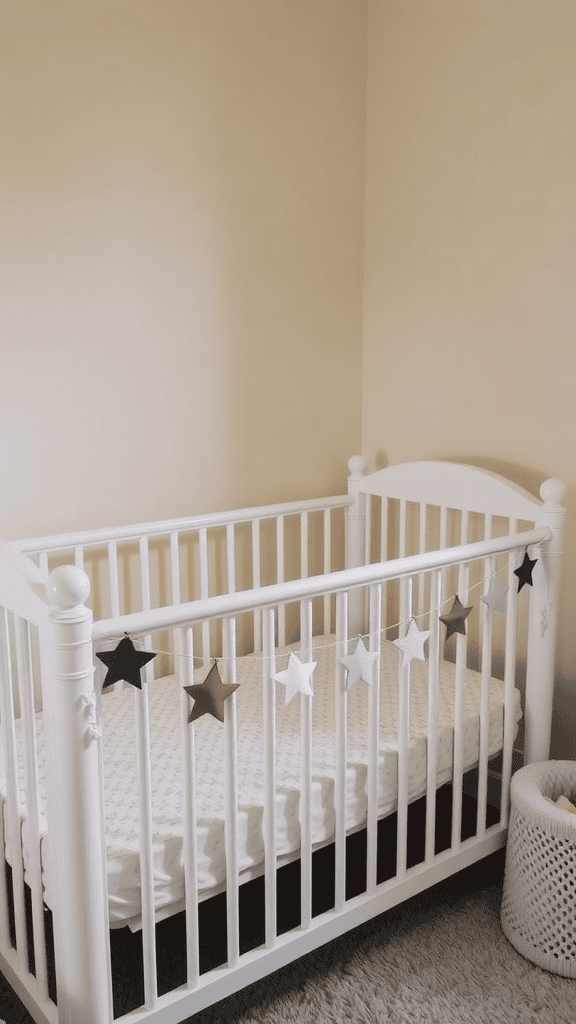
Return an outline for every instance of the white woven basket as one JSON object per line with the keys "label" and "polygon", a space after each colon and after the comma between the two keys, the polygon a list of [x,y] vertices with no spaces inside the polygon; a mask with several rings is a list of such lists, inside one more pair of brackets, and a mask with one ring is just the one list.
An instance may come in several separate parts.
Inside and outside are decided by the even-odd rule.
{"label": "white woven basket", "polygon": [[562,794],[576,802],[576,761],[548,761],[525,766],[513,775],[511,786],[511,812],[507,844],[504,888],[501,912],[501,923],[505,936],[521,954],[543,969],[567,977],[576,978],[576,816],[555,806],[555,800]]}

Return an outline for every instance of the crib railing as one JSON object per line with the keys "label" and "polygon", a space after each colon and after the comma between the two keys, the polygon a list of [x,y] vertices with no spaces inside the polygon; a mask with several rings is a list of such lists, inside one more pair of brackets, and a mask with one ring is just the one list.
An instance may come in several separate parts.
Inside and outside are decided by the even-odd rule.
{"label": "crib railing", "polygon": [[344,567],[344,552],[339,542],[339,532],[333,530],[333,517],[353,504],[352,495],[341,495],[217,513],[21,540],[14,542],[19,549],[34,558],[45,572],[74,560],[74,564],[87,572],[92,584],[91,601],[95,618],[113,617],[135,611],[199,599],[239,589],[250,589],[296,577],[302,578]]}
{"label": "crib railing", "polygon": [[[3,959],[24,996],[31,990],[38,1021],[109,1024],[112,1007],[99,707],[94,692],[94,647],[127,634],[146,647],[152,634],[162,630],[170,634],[182,681],[182,716],[184,803],[184,860],[187,931],[187,980],[183,987],[158,996],[153,874],[148,691],[151,669],[141,690],[134,689],[137,749],[145,1009],[130,1011],[126,1020],[172,1024],[405,898],[499,845],[506,827],[514,721],[517,600],[513,574],[520,550],[549,542],[550,530],[543,528],[306,578],[276,582],[268,586],[205,597],[173,606],[149,607],[94,623],[87,607],[88,581],[82,570],[63,567],[52,570],[48,589],[52,606],[45,624],[38,606],[5,612],[3,651],[18,651],[14,664],[4,654],[2,711],[9,827],[12,831],[13,904],[16,921],[15,953],[11,946],[9,897],[0,885],[0,938]],[[239,904],[236,692],[225,703],[225,821],[228,960],[226,966],[201,975],[199,961],[197,855],[195,833],[195,724],[188,724],[189,701],[183,687],[194,682],[193,667],[197,650],[195,626],[221,622],[226,682],[235,683],[238,650],[237,619],[246,614],[262,619],[262,650],[265,794],[264,809],[265,945],[240,955]],[[347,694],[341,661],[361,632],[378,665],[381,635],[389,626],[383,589],[398,580],[402,585],[401,617],[395,624],[401,637],[418,610],[414,603],[414,584],[425,575],[429,594],[428,745],[425,854],[421,863],[408,867],[409,743],[410,665],[399,668],[398,787],[396,873],[390,881],[377,881],[378,841],[379,672],[375,671],[367,708],[367,860],[365,892],[346,899],[346,838]],[[283,646],[281,612],[291,604],[300,608],[298,649],[303,661],[313,661],[313,604],[319,599],[335,623],[335,882],[333,910],[312,915],[312,869],[313,833],[311,824],[312,704],[301,694],[301,927],[295,932],[277,935],[276,900],[275,742],[276,700],[273,679],[277,646]],[[451,846],[442,854],[435,851],[438,732],[436,717],[441,639],[437,612],[442,603],[442,579],[452,566],[456,567],[460,597],[466,604],[469,566],[479,563],[495,567],[501,557],[509,586],[504,666],[503,772],[499,823],[488,827],[486,819],[488,764],[488,707],[492,654],[489,616],[483,605],[477,830],[471,840],[461,840],[463,761],[463,698],[468,652],[466,635],[456,635]],[[21,621],[40,624],[47,756],[47,798],[51,848],[49,870],[57,891],[53,907],[58,987],[58,1014],[46,991],[39,825],[36,820],[38,765],[35,747],[28,630]],[[14,761],[14,715],[10,708],[14,686],[20,690],[26,764],[24,783],[26,804],[30,811],[31,879],[36,977],[30,981],[27,959],[22,850],[18,839],[18,771]],[[367,617],[359,631],[351,607],[359,594]],[[202,631],[198,654],[203,660],[211,653]]]}
{"label": "crib railing", "polygon": [[[516,654],[516,590],[512,573],[518,564],[517,550],[544,543],[551,536],[547,527],[503,538],[496,538],[315,577],[205,599],[176,607],[155,609],[95,623],[91,631],[95,644],[127,633],[136,641],[160,630],[171,631],[174,647],[180,654],[182,685],[192,683],[195,652],[194,624],[220,620],[223,624],[223,661],[225,682],[236,683],[236,620],[241,614],[263,614],[263,714],[265,741],[264,860],[265,892],[265,946],[240,957],[239,904],[236,692],[226,700],[224,722],[226,795],[224,812],[226,853],[227,967],[201,976],[199,960],[197,863],[194,791],[195,766],[194,725],[188,725],[189,700],[182,696],[185,797],[184,823],[188,975],[185,990],[195,992],[195,1000],[177,1012],[192,1012],[229,991],[278,966],[310,946],[304,935],[315,932],[315,945],[373,914],[373,900],[381,899],[383,909],[424,885],[422,873],[438,870],[438,877],[474,860],[473,848],[483,843],[492,849],[506,828],[514,727],[514,697]],[[403,621],[398,624],[403,637],[415,610],[412,597],[414,581],[423,574],[429,575],[430,608],[429,703],[425,857],[421,864],[408,869],[409,745],[410,665],[399,669],[398,760],[398,812],[396,871],[393,883],[377,883],[379,707],[378,670],[369,695],[367,729],[369,748],[367,771],[367,880],[365,892],[353,900],[346,900],[346,842],[347,694],[341,660],[357,636],[350,617],[351,598],[364,591],[368,610],[367,644],[378,665],[383,619],[383,586],[395,580],[403,581]],[[335,602],[335,738],[336,764],[334,788],[335,893],[333,911],[312,917],[312,828],[311,823],[312,705],[309,697],[300,696],[301,775],[300,800],[301,926],[297,937],[276,935],[276,902],[275,739],[276,700],[274,686],[276,647],[281,645],[280,610],[295,602],[300,608],[299,655],[304,662],[313,660],[313,601],[318,598]],[[509,586],[504,677],[503,766],[500,821],[487,828],[488,708],[492,657],[488,619],[484,619],[479,726],[479,786],[476,836],[464,843],[461,838],[462,815],[464,698],[467,658],[467,636],[456,636],[452,822],[450,853],[438,854],[435,849],[438,730],[436,716],[441,639],[438,612],[442,603],[442,578],[451,566],[457,566],[460,597],[466,603],[469,565],[504,556],[506,580]],[[137,710],[139,791],[141,804],[141,862],[145,996],[147,1011],[169,1006],[176,995],[157,996],[149,784],[148,700],[146,686],[133,692]],[[241,980],[230,983],[231,972],[241,970]]]}

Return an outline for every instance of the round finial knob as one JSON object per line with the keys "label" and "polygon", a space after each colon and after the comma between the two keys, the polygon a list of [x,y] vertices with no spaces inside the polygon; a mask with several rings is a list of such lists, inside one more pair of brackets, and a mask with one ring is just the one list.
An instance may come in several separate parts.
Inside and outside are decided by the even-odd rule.
{"label": "round finial knob", "polygon": [[363,455],[353,455],[348,462],[348,468],[352,477],[361,477],[365,475],[367,467],[367,461]]}
{"label": "round finial knob", "polygon": [[90,593],[90,580],[84,571],[73,565],[64,565],[55,569],[50,573],[46,586],[46,593],[51,604],[55,605],[63,609],[70,609],[84,604]]}
{"label": "round finial knob", "polygon": [[545,504],[554,505],[562,505],[566,494],[566,486],[564,482],[556,478],[550,478],[543,482],[540,488],[540,497]]}

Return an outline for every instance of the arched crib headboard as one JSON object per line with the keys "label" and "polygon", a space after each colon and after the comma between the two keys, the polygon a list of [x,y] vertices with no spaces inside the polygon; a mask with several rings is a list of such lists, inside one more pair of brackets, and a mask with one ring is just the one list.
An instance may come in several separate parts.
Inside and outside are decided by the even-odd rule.
{"label": "arched crib headboard", "polygon": [[[466,544],[469,540],[492,537],[498,520],[506,520],[505,532],[515,533],[523,523],[550,529],[549,539],[540,546],[533,576],[528,619],[524,757],[526,762],[545,760],[549,755],[553,698],[558,594],[565,514],[563,504],[566,488],[561,480],[551,478],[543,481],[539,498],[500,475],[472,466],[446,461],[421,461],[395,465],[366,474],[366,459],[354,455],[349,461],[349,493],[354,498],[347,517],[347,563],[349,567],[457,544]],[[388,542],[391,531],[388,513],[389,504],[393,506],[395,547],[392,551]],[[370,507],[371,499],[382,502],[376,513],[378,538],[374,537],[374,514]],[[436,510],[436,524],[431,530],[430,508]]]}

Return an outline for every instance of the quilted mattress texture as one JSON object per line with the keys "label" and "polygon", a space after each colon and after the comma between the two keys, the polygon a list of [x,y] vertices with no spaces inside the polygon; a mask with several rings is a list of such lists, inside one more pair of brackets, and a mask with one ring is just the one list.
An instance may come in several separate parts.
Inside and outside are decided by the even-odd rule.
{"label": "quilted mattress texture", "polygon": [[[110,925],[138,927],[141,908],[139,853],[139,824],[135,729],[135,702],[142,694],[131,687],[102,697]],[[158,920],[180,910],[183,904],[184,888],[182,827],[183,809],[181,722],[181,683],[175,675],[148,683],[153,811],[153,848],[155,903]],[[257,875],[263,866],[264,740],[262,717],[263,656],[251,655],[237,659],[238,837],[240,881]],[[225,881],[224,803],[225,799],[225,729],[220,722],[206,713],[195,724],[196,831],[199,897],[218,891]],[[311,812],[313,844],[323,844],[334,836],[335,716],[334,683],[335,637],[321,636],[313,639],[313,714]],[[285,687],[277,682],[276,837],[280,862],[297,853],[300,846],[300,695],[285,703]],[[397,805],[398,773],[397,734],[399,653],[394,645],[383,640],[381,665],[378,803],[380,818],[393,812]],[[346,798],[346,828],[350,831],[364,825],[367,813],[368,687],[361,683],[348,690]],[[417,799],[426,792],[427,758],[427,664],[411,661],[409,769],[409,801]],[[452,772],[454,702],[454,665],[443,661],[440,666],[438,712],[438,787],[450,780]],[[468,669],[465,695],[464,768],[474,767],[479,757],[480,675]],[[489,754],[495,755],[503,743],[503,682],[490,680]],[[42,816],[42,855],[46,903],[53,906],[49,879],[43,772],[44,756],[42,713],[36,716]],[[22,782],[20,800],[25,866],[28,860],[28,834]],[[299,644],[276,651],[276,672],[286,669],[291,649],[298,653]],[[23,780],[22,747],[17,724],[17,741],[20,772]],[[521,718],[520,694],[515,691],[515,721]],[[195,673],[196,681],[203,681],[209,665]],[[4,771],[0,763],[1,794],[5,794]]]}

